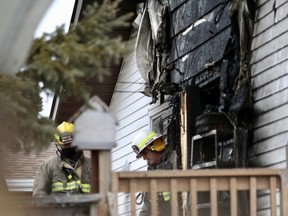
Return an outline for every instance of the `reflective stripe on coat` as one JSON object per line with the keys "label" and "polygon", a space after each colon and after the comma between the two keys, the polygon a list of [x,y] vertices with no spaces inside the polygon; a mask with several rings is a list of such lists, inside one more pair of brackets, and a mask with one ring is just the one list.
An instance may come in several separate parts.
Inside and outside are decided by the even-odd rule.
{"label": "reflective stripe on coat", "polygon": [[78,160],[77,164],[74,168],[69,164],[61,159],[56,155],[51,158],[40,165],[39,169],[34,182],[33,189],[33,196],[39,196],[48,195],[53,193],[57,194],[58,193],[90,193],[90,183],[91,167],[91,163],[90,158],[84,157],[84,155]]}

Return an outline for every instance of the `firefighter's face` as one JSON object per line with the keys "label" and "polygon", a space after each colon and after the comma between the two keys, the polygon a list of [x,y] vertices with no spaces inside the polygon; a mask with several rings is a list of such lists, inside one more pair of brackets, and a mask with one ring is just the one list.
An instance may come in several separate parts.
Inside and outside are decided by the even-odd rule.
{"label": "firefighter's face", "polygon": [[62,158],[74,159],[76,160],[77,158],[77,161],[80,157],[82,153],[82,151],[81,150],[76,148],[76,147],[71,146],[71,142],[70,144],[62,144],[61,147],[61,154]]}
{"label": "firefighter's face", "polygon": [[151,165],[157,165],[159,163],[162,153],[163,152],[160,152],[152,151],[146,148],[146,150],[145,148],[142,152],[142,156],[144,160],[148,160],[146,161]]}

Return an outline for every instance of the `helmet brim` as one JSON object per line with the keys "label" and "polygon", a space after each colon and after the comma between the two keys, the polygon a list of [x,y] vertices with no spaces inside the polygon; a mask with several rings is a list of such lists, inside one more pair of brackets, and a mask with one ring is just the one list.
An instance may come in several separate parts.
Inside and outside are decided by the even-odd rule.
{"label": "helmet brim", "polygon": [[136,153],[136,157],[137,159],[142,157],[143,156],[142,153],[144,149],[145,149],[156,140],[163,137],[163,136],[162,134],[158,134],[146,142],[143,148]]}

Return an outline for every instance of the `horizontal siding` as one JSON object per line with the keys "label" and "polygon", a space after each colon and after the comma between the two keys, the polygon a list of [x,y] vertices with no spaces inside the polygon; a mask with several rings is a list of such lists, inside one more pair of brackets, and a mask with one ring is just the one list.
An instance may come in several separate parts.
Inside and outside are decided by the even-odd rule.
{"label": "horizontal siding", "polygon": [[258,20],[256,25],[254,25],[254,31],[253,35],[256,36],[257,36],[262,33],[266,30],[270,28],[272,25],[273,27],[274,21],[274,13],[271,12],[269,13],[265,16],[262,19]]}
{"label": "horizontal siding", "polygon": [[270,152],[276,149],[285,147],[287,143],[288,138],[288,134],[287,133],[284,133],[280,134],[276,135],[278,136],[273,136],[268,138],[257,141],[254,141],[253,145],[250,147],[250,151],[248,153],[250,157],[254,156],[257,154],[262,154]]}
{"label": "horizontal siding", "polygon": [[270,4],[275,1],[267,1],[267,2],[259,7],[256,14],[256,25],[254,25],[254,31],[253,35],[256,36],[263,33],[266,30],[270,28],[275,24],[281,21],[282,20],[287,18],[288,8],[288,2],[287,1],[277,4],[275,4],[275,8],[274,9],[274,4]]}
{"label": "horizontal siding", "polygon": [[[269,28],[264,31],[256,36],[254,35],[253,43],[251,47],[251,49],[252,51],[261,46],[267,43],[286,32],[288,27],[287,24],[287,19],[284,19],[276,23]],[[255,30],[254,33],[256,32]]]}
{"label": "horizontal siding", "polygon": [[[39,168],[42,163],[50,158],[56,154],[56,146],[53,144],[49,145],[46,149],[44,149],[38,153],[35,151],[31,151],[29,155],[23,151],[20,150],[16,153],[14,152],[3,144],[0,147],[0,173],[7,179],[11,179],[15,180],[16,179],[35,179]],[[29,160],[26,160],[28,156],[29,156]],[[32,188],[29,189],[32,191]]]}
{"label": "horizontal siding", "polygon": [[263,0],[265,1],[258,1],[258,5],[256,7],[262,8],[256,11],[256,17],[255,21],[258,21],[262,19],[270,13],[271,13],[272,10],[274,6],[274,3],[276,2],[268,0]]}
{"label": "horizontal siding", "polygon": [[[262,46],[257,49],[257,51],[252,53],[251,61],[254,62],[258,62],[265,58],[267,56],[267,52],[271,53],[275,53],[279,51],[284,47],[287,46],[287,40],[288,34],[287,29],[288,31],[288,25],[286,28],[286,31],[282,33],[279,36],[279,34],[272,39],[274,40],[270,40],[269,43],[263,44],[262,45]],[[276,28],[275,30],[277,30]],[[263,34],[265,34],[264,32]]]}
{"label": "horizontal siding", "polygon": [[279,93],[279,94],[287,88],[288,78],[288,73],[287,75],[288,69],[284,69],[282,72],[286,74],[282,76],[277,79],[275,79],[260,88],[254,90],[253,97],[254,95],[254,101],[256,102],[263,99],[267,98],[276,94]]}
{"label": "horizontal siding", "polygon": [[119,193],[118,196],[118,204],[119,208],[118,213],[119,216],[127,216],[125,215],[129,216],[132,214],[130,214],[131,202],[131,198],[129,194],[127,193]]}
{"label": "horizontal siding", "polygon": [[[254,109],[255,117],[253,120],[253,140],[249,147],[248,157],[251,166],[275,167],[280,168],[286,167],[286,148],[288,140],[288,48],[288,1],[278,0],[274,1],[260,0],[257,3],[257,9],[251,51],[251,80],[253,93]],[[258,215],[269,215],[269,202],[267,205],[267,196],[263,196],[263,198],[258,205],[259,210]]]}
{"label": "horizontal siding", "polygon": [[[262,59],[257,62],[252,62],[251,68],[252,70],[252,76],[259,74],[271,68],[276,66],[281,63],[288,60],[288,47],[286,46],[274,53],[269,53],[269,50],[268,52],[269,54]],[[257,52],[257,50],[256,50],[252,52]],[[288,19],[287,20],[288,22]]]}
{"label": "horizontal siding", "polygon": [[[272,215],[271,213],[270,206],[270,198],[269,194],[264,195],[258,196],[258,202],[257,204],[258,208],[257,212],[257,216],[261,216]],[[280,215],[280,207],[279,209],[280,201],[280,196],[279,192],[277,192],[276,203],[278,207],[277,210],[277,215]]]}
{"label": "horizontal siding", "polygon": [[[216,16],[220,9],[218,8],[206,15],[201,20],[204,22],[202,23],[194,26],[194,22],[198,21],[196,20],[189,24],[188,28],[186,28],[182,29],[183,33],[178,35],[174,38],[176,45],[174,42],[172,45],[172,50],[175,52],[170,54],[172,55],[171,60],[173,61],[180,56],[184,56],[186,54],[190,52],[194,49],[200,46],[207,41],[214,35],[216,36],[226,29],[230,24],[230,20],[228,19],[220,19],[215,25],[215,22]],[[228,15],[228,9],[226,9],[223,13],[222,17],[227,17]],[[177,49],[173,46],[177,45]],[[185,32],[190,29],[187,33]],[[177,27],[177,22],[175,24]]]}
{"label": "horizontal siding", "polygon": [[250,165],[254,167],[269,167],[272,165],[276,165],[285,161],[286,159],[286,152],[284,146],[283,148],[275,149],[272,151],[265,153],[258,154],[253,157],[250,157]]}
{"label": "horizontal siding", "polygon": [[256,6],[259,7],[268,2],[269,1],[271,0],[256,0]]}
{"label": "horizontal siding", "polygon": [[259,115],[265,112],[267,112],[274,109],[287,103],[288,97],[288,90],[287,88],[283,90],[260,100],[256,102],[254,102],[254,109],[256,113],[257,114]]}
{"label": "horizontal siding", "polygon": [[268,84],[281,77],[287,75],[288,67],[288,61],[284,61],[277,64],[277,65],[273,67],[261,72],[258,77],[257,75],[253,77],[253,81],[252,84],[254,88],[254,90],[256,90],[263,86]]}
{"label": "horizontal siding", "polygon": [[223,3],[222,0],[212,0],[214,1],[206,0],[201,0],[203,1],[195,0],[187,0],[189,1],[185,1],[185,3],[180,5],[181,6],[174,11],[176,12],[172,14],[172,19],[174,23],[175,21],[174,28],[175,34],[177,34],[182,31],[193,23],[197,21],[199,19],[203,17],[203,15],[207,15],[211,10],[214,10],[221,4],[219,3]]}
{"label": "horizontal siding", "polygon": [[[288,131],[288,117],[286,117],[270,124],[264,126],[254,130],[254,137],[253,141],[257,141],[266,139],[280,134],[285,133]],[[277,114],[276,112],[275,114]],[[285,144],[287,144],[286,142]],[[271,144],[272,146],[272,143]]]}
{"label": "horizontal siding", "polygon": [[[146,111],[145,110],[143,110],[146,106],[148,106],[150,102],[145,96],[141,95],[141,96],[135,95],[132,97],[130,97],[123,100],[123,103],[125,103],[125,105],[119,105],[119,109],[115,115],[118,120],[119,121],[123,121],[129,117],[130,116],[136,113],[137,115],[137,112],[139,113],[139,119],[144,114],[147,114],[147,108],[146,107]],[[122,123],[123,122],[120,122],[120,126]],[[145,112],[143,114],[143,111],[145,111]],[[133,99],[133,103],[132,101]],[[142,112],[141,114],[141,110]]]}
{"label": "horizontal siding", "polygon": [[[151,98],[145,96],[141,92],[144,86],[144,81],[139,72],[136,63],[134,54],[132,53],[133,49],[130,49],[131,52],[126,54],[126,57],[123,62],[114,91],[109,108],[110,112],[115,116],[118,122],[116,129],[116,147],[112,149],[112,171],[139,171],[148,169],[145,161],[141,159],[136,159],[135,154],[132,149],[131,145],[134,138],[140,130],[149,128],[149,121],[150,121],[148,113]],[[118,199],[118,212],[120,216],[130,215],[130,196],[126,194],[119,194]],[[136,41],[133,39],[132,43]]]}
{"label": "horizontal siding", "polygon": [[[287,117],[288,104],[285,104],[281,106],[278,106],[275,108],[267,112],[263,113],[260,114],[262,115],[257,116],[254,120],[254,130],[269,124],[272,124],[276,122],[277,121],[279,121],[284,118]],[[277,115],[274,114],[277,113]]]}
{"label": "horizontal siding", "polygon": [[33,192],[33,189],[34,179],[6,179],[6,181],[9,191],[14,191],[19,192],[19,191],[23,192],[24,191]]}
{"label": "horizontal siding", "polygon": [[176,7],[180,7],[178,6],[186,2],[188,0],[172,0],[174,1],[171,0],[167,2],[171,3],[170,4],[170,8],[172,12]]}
{"label": "horizontal siding", "polygon": [[138,91],[140,88],[138,84],[134,84],[136,81],[143,82],[143,80],[140,75],[137,69],[134,56],[131,56],[123,62],[122,68],[120,72],[113,96],[110,105],[110,110],[115,116],[118,121],[118,124],[116,130],[116,142],[117,146],[112,150],[112,169],[119,169],[119,167],[124,166],[127,160],[131,160],[128,156],[136,158],[133,152],[132,153],[131,143],[134,137],[139,129],[147,127],[147,119],[143,118],[148,115],[148,109],[146,108],[149,103],[151,99],[150,99],[139,93],[133,93]]}
{"label": "horizontal siding", "polygon": [[117,112],[123,108],[119,107],[120,106],[127,106],[126,103],[122,103],[125,99],[131,102],[132,101],[134,101],[128,98],[134,97],[138,97],[142,95],[138,94],[135,94],[142,88],[140,87],[144,86],[136,83],[142,83],[144,82],[136,68],[136,64],[132,64],[133,67],[128,67],[122,68],[121,72],[122,71],[129,71],[129,76],[120,72],[119,76],[121,77],[123,75],[124,77],[118,80],[114,90],[113,97],[112,95],[113,106],[110,106],[110,108],[113,112],[113,109],[117,110]]}

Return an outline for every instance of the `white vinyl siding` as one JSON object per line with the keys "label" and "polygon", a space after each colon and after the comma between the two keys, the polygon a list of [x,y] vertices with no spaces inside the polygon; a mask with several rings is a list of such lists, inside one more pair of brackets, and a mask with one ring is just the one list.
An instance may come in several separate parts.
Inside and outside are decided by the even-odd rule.
{"label": "white vinyl siding", "polygon": [[251,67],[252,85],[253,91],[254,111],[255,115],[253,133],[253,143],[249,151],[249,156],[253,166],[277,166],[281,167],[285,166],[286,156],[285,149],[288,139],[288,62],[288,11],[288,1],[279,0],[273,1],[262,1],[257,1],[257,6],[256,19],[252,44]]}
{"label": "white vinyl siding", "polygon": [[[116,147],[112,151],[112,171],[133,171],[146,170],[147,166],[145,161],[141,159],[136,159],[135,154],[132,149],[132,142],[137,133],[142,129],[149,129],[149,124],[148,107],[152,99],[139,92],[142,90],[144,81],[141,76],[136,65],[134,53],[134,49],[131,49],[126,55],[123,62],[114,91],[111,102],[109,107],[110,111],[114,114],[118,122],[118,126],[116,128]],[[122,216],[130,215],[130,203],[131,197],[127,194],[122,193],[118,195],[118,213]],[[131,47],[135,41],[131,39],[130,43]]]}
{"label": "white vinyl siding", "polygon": [[[286,148],[288,140],[288,39],[288,0],[258,0],[257,5],[256,18],[254,26],[254,32],[251,50],[251,76],[253,95],[254,112],[253,127],[253,140],[249,148],[248,154],[251,166],[259,167],[282,168],[286,167]],[[258,215],[265,216],[271,215],[270,210],[270,204],[269,193],[258,193],[260,199],[258,203]]]}
{"label": "white vinyl siding", "polygon": [[[153,129],[153,120],[154,120],[167,110],[168,106],[165,104],[159,105],[159,102],[151,104],[152,98],[146,96],[140,92],[144,86],[144,80],[138,71],[133,50],[132,48],[126,55],[123,62],[114,91],[109,108],[118,121],[118,125],[116,129],[116,147],[112,149],[112,171],[147,171],[147,163],[142,159],[136,159],[135,154],[132,149],[132,141],[139,131],[146,129]],[[130,215],[130,201],[131,199],[129,195],[123,193],[118,196],[118,213],[122,216]],[[132,46],[135,40],[130,40],[131,46]]]}

